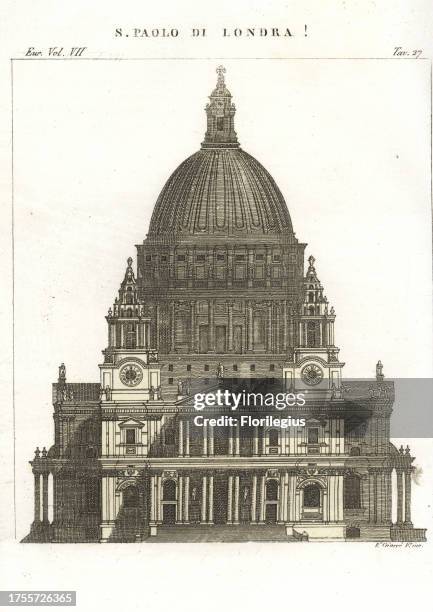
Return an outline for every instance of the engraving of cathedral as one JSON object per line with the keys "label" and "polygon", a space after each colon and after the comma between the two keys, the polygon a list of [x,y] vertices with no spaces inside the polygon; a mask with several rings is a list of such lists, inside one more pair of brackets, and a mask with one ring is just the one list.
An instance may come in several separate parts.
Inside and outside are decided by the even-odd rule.
{"label": "engraving of cathedral", "polygon": [[[240,147],[235,129],[235,106],[225,83],[225,69],[219,66],[217,82],[206,107],[207,127],[202,146],[173,172],[157,198],[146,239],[137,246],[136,268],[130,257],[116,300],[106,316],[108,339],[100,366],[100,382],[69,382],[63,363],[53,387],[54,443],[48,450],[37,448],[30,464],[34,475],[34,520],[25,542],[247,541],[348,540],[425,540],[425,529],[414,529],[411,518],[411,477],[413,459],[409,448],[395,448],[388,437],[394,396],[393,382],[385,380],[380,361],[376,367],[376,378],[370,381],[343,381],[339,347],[334,344],[335,309],[328,304],[312,255],[304,262],[305,245],[296,238],[285,199],[267,169]],[[291,418],[305,418],[305,426],[282,428],[264,425],[226,427],[195,425],[194,394],[245,383],[280,384],[287,391],[306,391],[307,404],[291,408]],[[199,414],[211,417],[211,407]]]}

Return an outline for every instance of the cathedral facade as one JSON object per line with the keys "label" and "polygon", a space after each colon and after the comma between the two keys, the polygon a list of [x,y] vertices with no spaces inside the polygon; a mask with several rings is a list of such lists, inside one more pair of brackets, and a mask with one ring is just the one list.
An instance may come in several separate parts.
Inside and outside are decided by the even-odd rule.
{"label": "cathedral facade", "polygon": [[[334,338],[335,310],[328,302],[311,255],[305,265],[305,245],[296,238],[285,199],[268,171],[239,145],[234,123],[235,109],[221,66],[206,108],[207,128],[200,150],[184,161],[171,175],[156,202],[146,239],[137,246],[136,269],[130,257],[117,297],[106,315],[108,338],[101,365],[99,383],[68,382],[63,363],[53,387],[54,443],[49,450],[37,448],[31,463],[34,476],[34,521],[26,541],[79,542],[297,540],[425,540],[425,529],[414,529],[411,518],[411,477],[413,459],[408,448],[397,450],[388,439],[394,392],[393,383],[385,380],[380,361],[373,381],[347,381],[342,378],[343,364]],[[296,425],[285,428],[253,419],[248,426],[197,425],[196,394],[243,387],[306,393],[306,404],[289,409]],[[219,416],[225,410],[206,408],[205,417]]]}

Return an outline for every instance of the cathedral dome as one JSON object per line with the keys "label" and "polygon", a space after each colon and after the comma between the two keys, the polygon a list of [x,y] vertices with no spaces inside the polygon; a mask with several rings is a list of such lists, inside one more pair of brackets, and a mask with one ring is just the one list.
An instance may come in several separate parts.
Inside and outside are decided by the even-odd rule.
{"label": "cathedral dome", "polygon": [[169,178],[158,199],[150,223],[149,236],[172,234],[217,234],[228,235],[245,234],[292,233],[292,226],[288,210],[282,194],[271,176],[263,166],[253,157],[239,148],[203,148],[184,161]]}
{"label": "cathedral dome", "polygon": [[225,84],[223,75],[224,69],[220,67],[218,71],[218,83],[210,97],[210,103],[206,106],[207,120],[207,130],[202,148],[184,161],[171,175],[159,196],[152,215],[148,236],[152,237],[172,235],[204,235],[237,236],[293,233],[290,216],[284,198],[275,182],[267,170],[253,157],[240,148],[234,128],[235,107],[231,100],[231,95]]}

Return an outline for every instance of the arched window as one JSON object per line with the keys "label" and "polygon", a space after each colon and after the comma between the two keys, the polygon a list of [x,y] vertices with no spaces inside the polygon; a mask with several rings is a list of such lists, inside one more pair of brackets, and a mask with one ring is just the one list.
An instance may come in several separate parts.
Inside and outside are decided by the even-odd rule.
{"label": "arched window", "polygon": [[311,291],[308,295],[308,301],[309,303],[313,303],[314,301],[314,293],[312,292]]}
{"label": "arched window", "polygon": [[308,310],[309,311],[309,315],[314,315],[315,313],[315,311],[314,306],[310,306]]}
{"label": "arched window", "polygon": [[176,485],[175,481],[171,480],[167,480],[164,482],[163,489],[163,501],[175,501],[176,499]]}
{"label": "arched window", "polygon": [[268,434],[269,436],[269,445],[272,446],[278,446],[279,442],[279,434],[277,429],[271,429]]}
{"label": "arched window", "polygon": [[316,346],[316,323],[313,321],[309,321],[307,324],[307,346],[312,347]]}
{"label": "arched window", "polygon": [[[133,323],[127,323],[126,326],[126,348],[132,349],[136,348],[136,331],[135,324]],[[129,309],[128,312],[132,312]]]}
{"label": "arched window", "polygon": [[266,500],[269,501],[277,501],[278,499],[278,485],[277,481],[273,480],[268,480],[266,484]]}
{"label": "arched window", "polygon": [[349,509],[356,509],[361,507],[361,484],[360,477],[356,475],[347,475],[344,479],[344,508]]}
{"label": "arched window", "polygon": [[138,490],[136,486],[132,485],[123,490],[123,506],[126,508],[134,508],[138,506]]}
{"label": "arched window", "polygon": [[304,487],[304,507],[311,508],[320,508],[320,487],[316,484],[312,484]]}
{"label": "arched window", "polygon": [[[126,304],[128,305],[132,305],[133,303],[133,295],[131,293],[127,293],[126,298]],[[129,310],[128,311],[129,313]]]}

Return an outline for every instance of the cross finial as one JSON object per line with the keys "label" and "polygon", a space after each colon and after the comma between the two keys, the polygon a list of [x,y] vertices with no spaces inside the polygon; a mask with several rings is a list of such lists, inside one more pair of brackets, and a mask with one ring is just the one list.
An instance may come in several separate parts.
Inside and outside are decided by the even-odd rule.
{"label": "cross finial", "polygon": [[224,75],[226,72],[226,70],[224,66],[221,65],[217,67],[216,71],[218,75],[218,82],[219,84],[223,84],[224,82]]}
{"label": "cross finial", "polygon": [[128,267],[131,267],[133,262],[133,260],[130,256],[127,260]]}
{"label": "cross finial", "polygon": [[308,259],[310,266],[313,267],[315,260],[315,258],[311,255]]}

